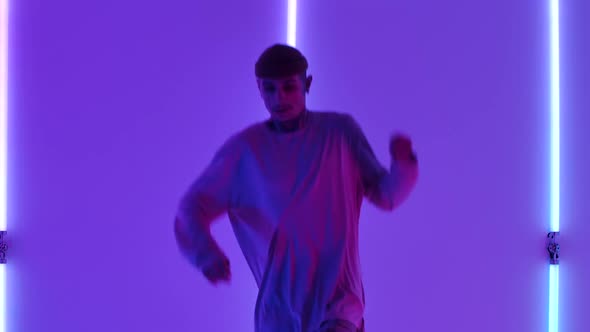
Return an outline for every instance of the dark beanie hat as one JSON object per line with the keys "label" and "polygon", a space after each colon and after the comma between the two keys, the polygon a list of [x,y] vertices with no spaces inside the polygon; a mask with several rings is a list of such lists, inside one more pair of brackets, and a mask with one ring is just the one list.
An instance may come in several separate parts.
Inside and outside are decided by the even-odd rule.
{"label": "dark beanie hat", "polygon": [[279,44],[274,44],[263,52],[257,61],[255,67],[255,73],[257,77],[270,78],[280,78],[302,73],[306,71],[308,67],[308,62],[301,52],[295,48],[287,45]]}

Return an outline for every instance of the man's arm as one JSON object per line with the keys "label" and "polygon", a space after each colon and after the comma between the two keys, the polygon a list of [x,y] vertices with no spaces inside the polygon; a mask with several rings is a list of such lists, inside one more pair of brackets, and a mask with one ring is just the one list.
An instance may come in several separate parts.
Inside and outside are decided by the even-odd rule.
{"label": "man's arm", "polygon": [[189,262],[207,274],[207,269],[226,261],[229,269],[229,261],[212,236],[210,227],[214,220],[228,211],[234,179],[238,170],[238,161],[240,157],[240,150],[234,137],[225,143],[217,152],[213,159],[203,172],[190,186],[181,199],[174,223],[174,233],[180,249]]}
{"label": "man's arm", "polygon": [[[402,137],[393,137],[390,145],[391,162],[389,170],[383,167],[376,157],[367,139],[359,125],[351,116],[347,115],[346,118],[348,137],[352,152],[358,164],[365,197],[366,197],[379,208],[386,210],[393,210],[402,204],[412,191],[417,181],[418,175],[418,168],[417,161],[411,149],[411,145],[408,140]],[[393,145],[396,139],[403,142],[400,147]],[[407,150],[407,156],[399,153]]]}

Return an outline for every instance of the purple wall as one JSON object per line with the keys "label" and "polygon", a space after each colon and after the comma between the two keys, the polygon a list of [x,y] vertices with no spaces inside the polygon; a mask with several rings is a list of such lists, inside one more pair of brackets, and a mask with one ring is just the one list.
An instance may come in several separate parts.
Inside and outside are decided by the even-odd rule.
{"label": "purple wall", "polygon": [[[214,233],[232,261],[233,279],[231,286],[212,287],[182,259],[174,242],[172,222],[179,196],[230,134],[268,115],[257,93],[252,66],[260,52],[272,43],[286,40],[286,0],[204,2],[183,0],[152,2],[136,1],[13,0],[11,5],[9,224],[11,238],[8,290],[8,331],[252,331],[256,286],[225,217],[215,224]],[[547,325],[548,265],[543,238],[549,227],[548,182],[548,18],[546,1],[410,1],[373,0],[362,3],[300,0],[298,45],[309,58],[314,81],[308,105],[313,109],[331,109],[352,113],[361,124],[381,161],[387,162],[387,140],[391,131],[402,130],[413,136],[421,164],[421,179],[411,199],[395,213],[385,213],[365,203],[361,219],[361,253],[367,297],[367,331],[546,331]],[[590,70],[589,5],[582,0],[563,4],[563,141],[563,212],[562,331],[590,331],[590,319],[585,310],[590,306],[590,254],[584,243],[590,235],[588,134]]]}

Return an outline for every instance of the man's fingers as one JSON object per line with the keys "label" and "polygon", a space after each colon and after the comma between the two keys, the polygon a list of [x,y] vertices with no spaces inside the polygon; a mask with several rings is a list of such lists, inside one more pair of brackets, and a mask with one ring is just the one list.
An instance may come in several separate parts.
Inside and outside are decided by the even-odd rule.
{"label": "man's fingers", "polygon": [[391,138],[390,145],[390,152],[393,156],[397,157],[399,156],[403,157],[404,156],[408,156],[412,151],[412,144],[411,140],[407,137],[403,135],[396,135]]}
{"label": "man's fingers", "polygon": [[216,263],[204,270],[203,273],[205,276],[211,283],[216,284],[220,281],[229,281],[231,278],[231,271],[228,259]]}

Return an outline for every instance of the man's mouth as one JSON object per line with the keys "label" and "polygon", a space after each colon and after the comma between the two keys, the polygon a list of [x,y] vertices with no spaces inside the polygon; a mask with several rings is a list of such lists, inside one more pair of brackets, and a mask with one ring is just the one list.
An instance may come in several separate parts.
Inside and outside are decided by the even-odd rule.
{"label": "man's mouth", "polygon": [[290,109],[287,107],[278,107],[273,110],[277,113],[284,113],[288,111]]}

